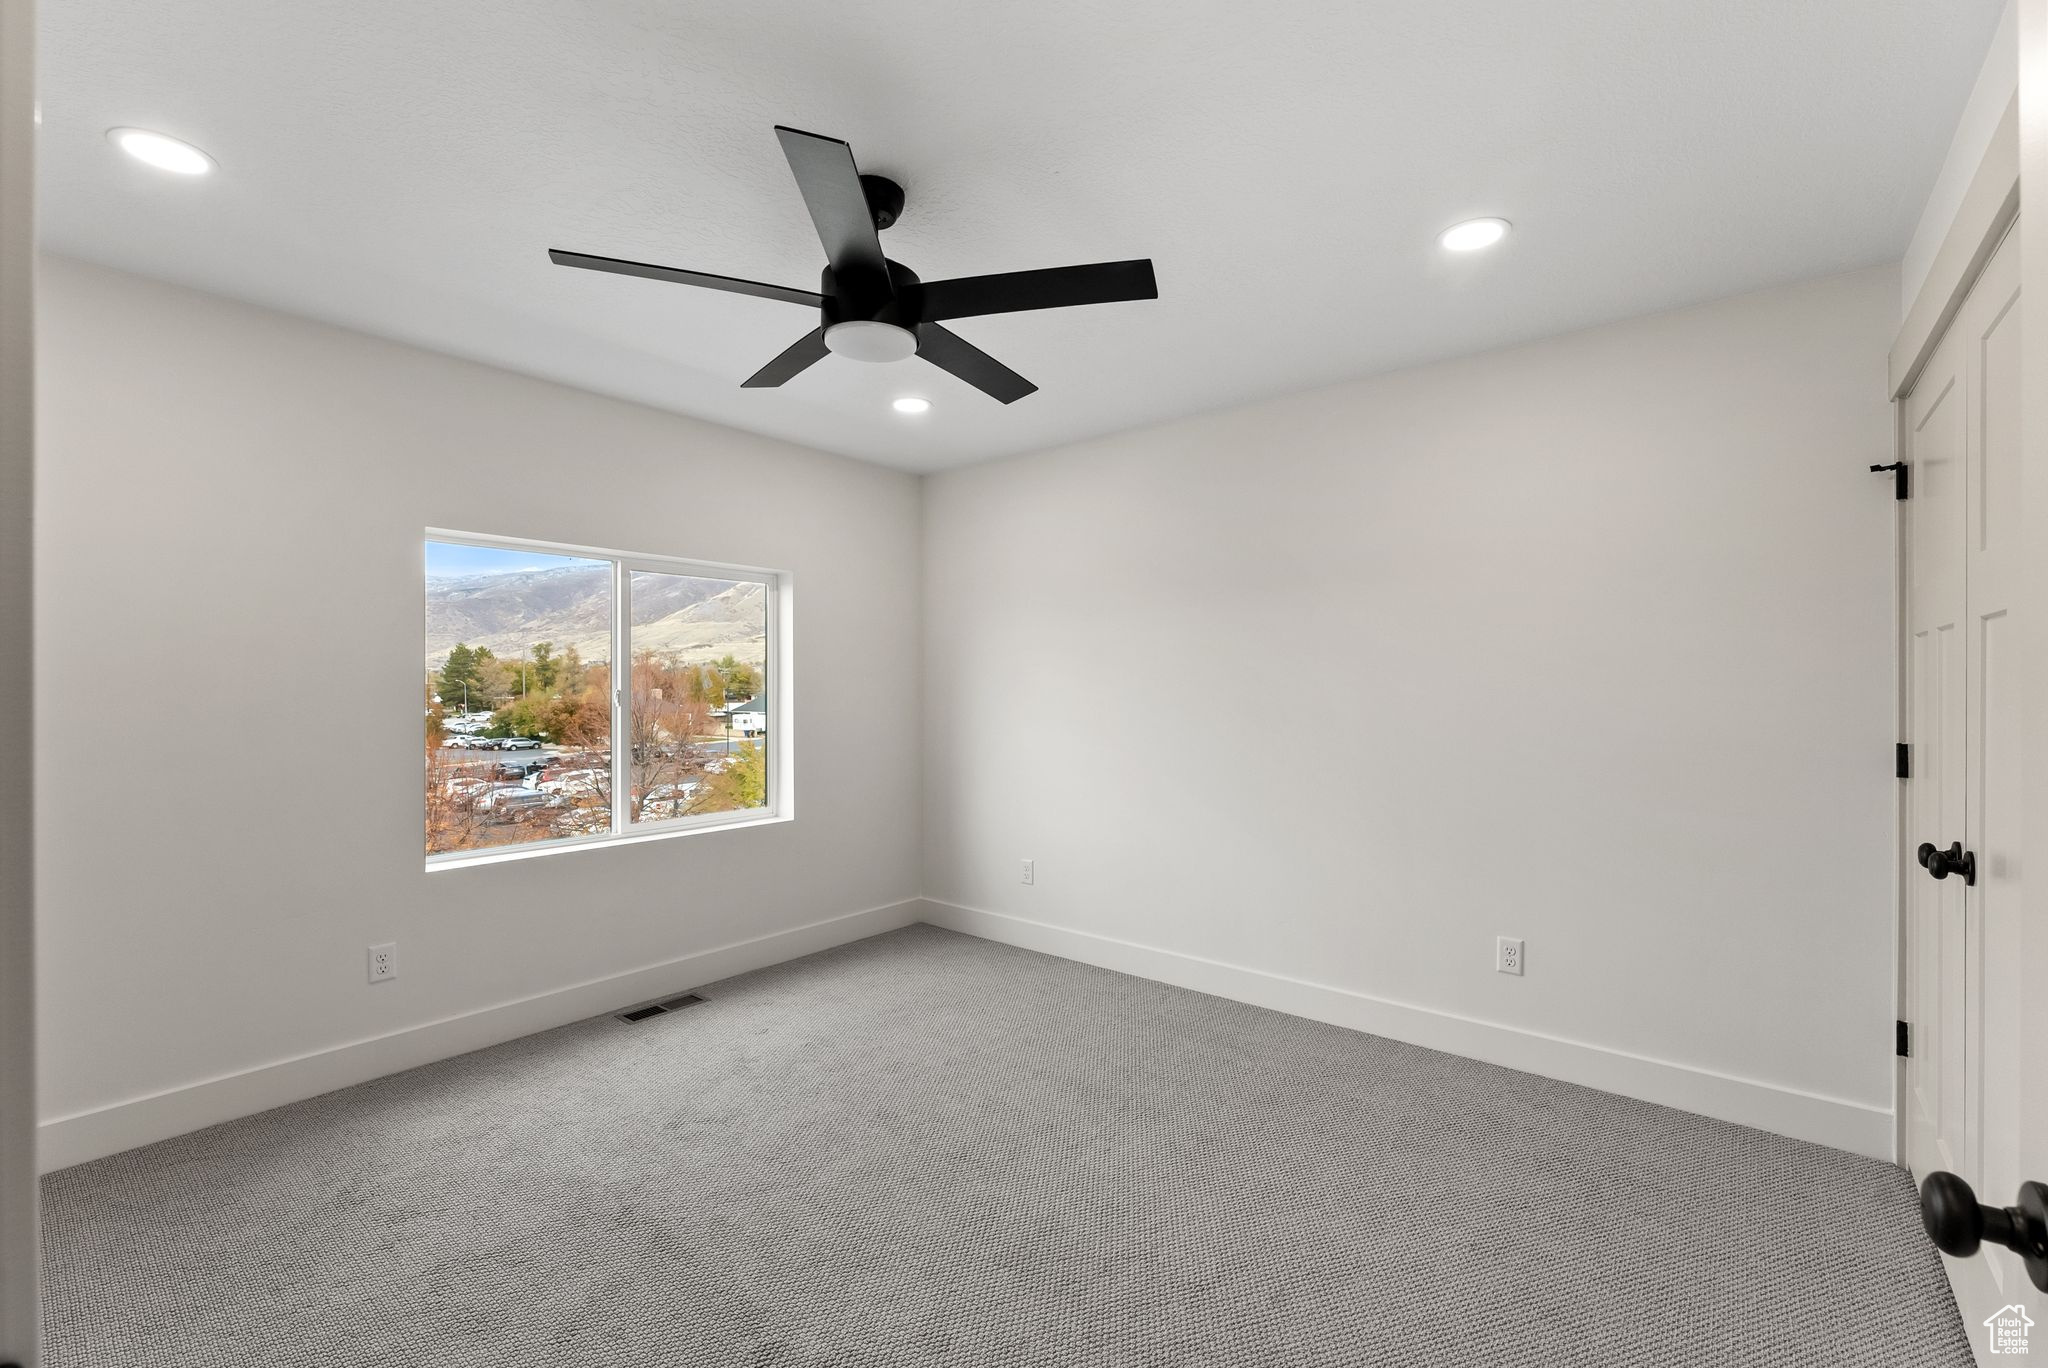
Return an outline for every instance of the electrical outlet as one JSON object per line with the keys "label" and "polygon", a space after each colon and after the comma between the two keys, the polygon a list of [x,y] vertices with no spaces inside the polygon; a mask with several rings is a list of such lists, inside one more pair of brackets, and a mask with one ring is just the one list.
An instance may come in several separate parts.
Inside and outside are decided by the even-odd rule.
{"label": "electrical outlet", "polygon": [[1496,940],[1496,968],[1499,973],[1521,976],[1524,971],[1524,941],[1520,938],[1501,936]]}
{"label": "electrical outlet", "polygon": [[385,981],[395,978],[397,974],[396,943],[383,943],[368,947],[368,980],[373,983]]}
{"label": "electrical outlet", "polygon": [[1035,884],[1035,860],[1026,858],[1022,862],[1022,873],[1021,880],[1023,884],[1030,885]]}

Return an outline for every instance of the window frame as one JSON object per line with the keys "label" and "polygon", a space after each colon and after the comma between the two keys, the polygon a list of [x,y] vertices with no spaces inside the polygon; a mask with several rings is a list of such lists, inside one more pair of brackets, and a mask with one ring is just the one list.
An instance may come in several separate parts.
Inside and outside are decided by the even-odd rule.
{"label": "window frame", "polygon": [[[792,821],[793,770],[789,723],[791,693],[785,637],[790,578],[787,572],[750,566],[433,527],[423,530],[422,543],[437,542],[608,562],[611,572],[611,828],[609,832],[423,855],[427,872],[698,834],[707,831]],[[631,660],[631,579],[635,571],[760,584],[764,587],[764,697],[767,716],[764,802],[761,807],[635,822],[631,819],[632,747],[630,738]],[[425,820],[425,794],[422,790],[421,830]],[[426,586],[421,582],[422,613]]]}

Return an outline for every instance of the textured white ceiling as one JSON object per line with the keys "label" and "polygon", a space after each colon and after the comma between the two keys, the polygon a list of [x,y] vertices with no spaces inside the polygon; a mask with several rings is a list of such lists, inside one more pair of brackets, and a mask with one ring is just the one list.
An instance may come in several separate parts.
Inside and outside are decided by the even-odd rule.
{"label": "textured white ceiling", "polygon": [[[1101,0],[659,3],[654,0],[73,0],[43,6],[43,234],[55,250],[717,421],[911,469],[947,467],[1765,285],[1891,260],[1901,254],[1998,16],[2000,0]],[[742,391],[738,382],[815,323],[796,306],[550,266],[551,245],[814,288],[822,255],[771,131],[780,122],[850,140],[863,168],[901,181],[909,206],[884,247],[927,279],[1147,255],[1157,261],[1160,301],[959,321],[956,330],[1043,387],[1006,408],[918,360],[876,367],[830,358],[781,389]],[[195,141],[220,161],[216,177],[182,181],[126,161],[102,136],[115,124],[155,128]],[[1446,258],[1432,240],[1448,222],[1488,213],[1516,222],[1506,247],[1474,258]],[[887,400],[914,391],[935,401],[921,419],[894,415]]]}

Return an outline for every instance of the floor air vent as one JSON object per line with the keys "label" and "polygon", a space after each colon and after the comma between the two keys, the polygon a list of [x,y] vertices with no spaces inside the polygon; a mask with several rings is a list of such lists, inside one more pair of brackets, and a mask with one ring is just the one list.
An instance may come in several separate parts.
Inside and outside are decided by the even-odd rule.
{"label": "floor air vent", "polygon": [[702,1003],[705,999],[694,993],[688,993],[672,998],[630,1009],[615,1014],[618,1020],[630,1023],[641,1021],[650,1017]]}

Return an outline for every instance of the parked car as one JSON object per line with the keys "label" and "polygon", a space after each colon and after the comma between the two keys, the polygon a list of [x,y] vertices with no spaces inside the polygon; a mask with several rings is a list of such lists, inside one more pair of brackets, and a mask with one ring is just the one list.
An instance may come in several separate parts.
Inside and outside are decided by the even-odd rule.
{"label": "parked car", "polygon": [[562,801],[558,796],[517,785],[501,785],[479,796],[475,802],[475,809],[480,812],[488,812],[504,820],[516,819],[561,806]]}
{"label": "parked car", "polygon": [[507,750],[537,750],[542,749],[544,743],[537,739],[525,737],[514,737],[503,740],[500,744],[501,748]]}
{"label": "parked car", "polygon": [[504,777],[514,779],[521,779],[545,769],[550,762],[546,757],[529,756],[499,761],[495,767],[495,772]]}
{"label": "parked car", "polygon": [[695,780],[682,783],[657,785],[649,789],[642,799],[637,812],[637,820],[644,821],[662,820],[688,815],[692,801],[701,786]]}
{"label": "parked car", "polygon": [[701,786],[697,781],[691,780],[679,783],[655,785],[646,792],[645,799],[651,801],[686,799],[693,796]]}
{"label": "parked car", "polygon": [[604,797],[604,789],[594,781],[587,779],[557,779],[541,782],[536,786],[539,791],[558,795],[571,802],[588,798],[592,799]]}
{"label": "parked car", "polygon": [[554,834],[563,837],[608,833],[611,827],[610,811],[605,808],[573,809],[552,819],[551,827]]}

